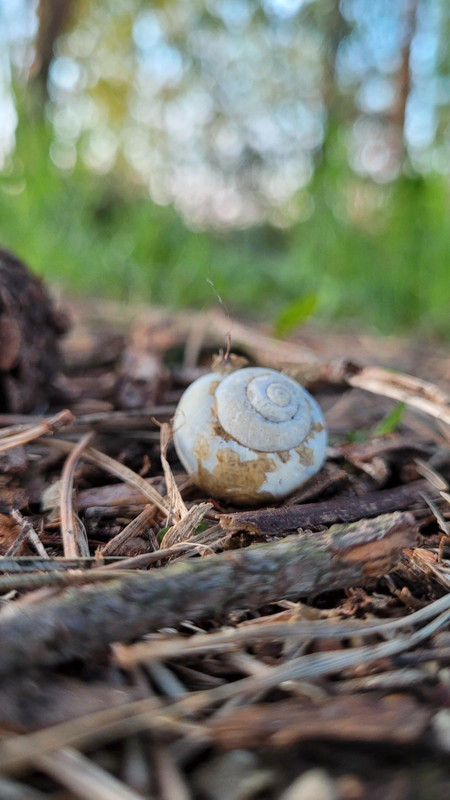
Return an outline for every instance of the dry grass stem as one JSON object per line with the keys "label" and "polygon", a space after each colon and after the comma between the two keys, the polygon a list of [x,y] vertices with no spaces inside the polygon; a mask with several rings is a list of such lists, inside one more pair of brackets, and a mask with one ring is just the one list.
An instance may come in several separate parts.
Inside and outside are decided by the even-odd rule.
{"label": "dry grass stem", "polygon": [[163,707],[158,699],[150,697],[89,714],[25,735],[13,735],[0,741],[0,770],[7,772],[14,772],[35,763],[35,759],[45,754],[71,746],[80,748],[103,744],[146,730],[156,729],[159,735],[165,732],[181,732],[199,739],[205,736],[203,727],[191,722],[180,720],[177,714],[166,714],[167,708],[176,709],[182,703],[186,704],[190,697],[171,706]]}
{"label": "dry grass stem", "polygon": [[48,559],[49,557],[38,535],[34,529],[30,521],[23,517],[19,510],[13,509],[11,513],[12,518],[20,525],[21,529],[19,534],[16,540],[5,553],[5,558],[14,556],[19,550],[25,540],[28,540],[41,558]]}
{"label": "dry grass stem", "polygon": [[196,555],[207,551],[212,552],[212,546],[199,541],[191,542],[187,541],[164,548],[160,548],[155,551],[135,556],[97,567],[96,571],[102,570],[135,569],[140,569],[172,558],[179,555]]}
{"label": "dry grass stem", "polygon": [[378,635],[388,637],[400,630],[418,625],[450,609],[450,595],[447,595],[421,609],[406,616],[384,622],[360,622],[355,620],[332,623],[327,620],[311,622],[307,621],[269,622],[262,624],[258,621],[240,627],[215,633],[199,634],[188,638],[177,636],[161,641],[153,641],[131,645],[116,646],[115,657],[121,667],[128,668],[139,663],[149,663],[155,660],[176,659],[210,652],[236,650],[243,646],[283,640],[296,640],[297,642],[358,636],[360,637]]}
{"label": "dry grass stem", "polygon": [[161,543],[161,547],[169,548],[176,544],[189,541],[194,536],[197,529],[202,522],[205,516],[214,506],[210,503],[201,503],[192,506],[178,522],[167,530],[162,539]]}
{"label": "dry grass stem", "polygon": [[353,386],[403,402],[419,411],[433,417],[439,421],[450,425],[450,408],[448,396],[433,384],[403,373],[392,371],[378,367],[366,367],[356,373],[347,377],[348,383]]}
{"label": "dry grass stem", "polygon": [[0,777],[0,797],[4,798],[4,800],[48,800],[49,795],[22,783],[17,782],[17,781]]}
{"label": "dry grass stem", "polygon": [[65,787],[81,800],[139,800],[144,800],[143,796],[139,794],[115,778],[92,761],[71,748],[66,748],[39,756],[35,760],[35,765]]}
{"label": "dry grass stem", "polygon": [[74,478],[76,468],[85,448],[94,435],[92,431],[83,436],[79,442],[73,449],[67,458],[62,471],[60,490],[60,508],[61,532],[64,554],[66,558],[89,557],[89,546],[85,530],[74,511],[73,504]]}
{"label": "dry grass stem", "polygon": [[[193,555],[211,552],[211,545],[198,542],[185,541],[167,548],[161,549],[129,558],[114,558],[111,563],[103,564],[97,559],[50,559],[46,556],[48,562],[44,564],[32,558],[28,559],[30,566],[35,572],[0,576],[0,592],[6,592],[15,589],[36,589],[48,586],[58,586],[62,587],[76,585],[100,583],[107,580],[123,578],[128,571],[145,568],[180,555]],[[10,570],[12,564],[4,563],[0,560],[0,567]],[[87,565],[92,568],[86,570]]]}
{"label": "dry grass stem", "polygon": [[160,431],[160,446],[161,452],[160,457],[166,484],[167,497],[170,505],[172,519],[177,523],[187,515],[188,511],[186,506],[182,498],[171,469],[167,459],[167,451],[172,439],[172,429],[171,425],[167,423],[162,423]]}
{"label": "dry grass stem", "polygon": [[[158,508],[166,515],[170,513],[169,505],[166,499],[155,489],[138,474],[115,459],[91,447],[87,447],[83,453],[83,458],[95,464],[116,477],[125,483],[139,490],[139,492],[149,498],[154,504]],[[42,439],[41,443],[48,447],[52,447],[66,453],[70,453],[76,445],[68,441],[53,439]]]}
{"label": "dry grass stem", "polygon": [[[0,558],[0,571],[12,574],[10,575],[34,572],[48,572],[74,570],[81,569],[88,570],[93,567],[97,567],[99,563],[98,558],[92,557],[86,558],[66,559],[63,557],[51,557],[47,554],[44,556],[30,556],[8,557],[4,556]],[[103,560],[108,564],[119,565],[126,560],[125,557],[109,557]]]}

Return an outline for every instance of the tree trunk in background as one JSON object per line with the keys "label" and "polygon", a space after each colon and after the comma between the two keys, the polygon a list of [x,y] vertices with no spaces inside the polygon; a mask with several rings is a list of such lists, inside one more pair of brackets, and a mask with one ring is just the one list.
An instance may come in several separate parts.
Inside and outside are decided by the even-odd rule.
{"label": "tree trunk in background", "polygon": [[[344,97],[340,94],[336,71],[336,59],[338,50],[342,40],[349,34],[350,26],[341,13],[338,3],[332,3],[324,17],[322,23],[326,46],[323,75],[323,97],[327,112],[329,126],[333,127],[333,123],[339,124],[347,116],[349,109]],[[353,110],[353,102],[350,106]]]}
{"label": "tree trunk in background", "polygon": [[54,49],[57,38],[66,30],[70,22],[74,4],[73,0],[40,0],[38,9],[39,25],[35,46],[36,54],[32,70],[33,78],[40,83],[43,98],[47,97],[47,83],[49,70],[54,54]]}
{"label": "tree trunk in background", "polygon": [[391,121],[393,128],[393,149],[397,152],[397,156],[400,164],[403,163],[407,155],[405,137],[405,122],[407,101],[410,93],[411,85],[410,57],[412,41],[414,37],[417,25],[417,15],[419,0],[408,0],[404,13],[404,24],[405,30],[401,53],[401,61],[397,76],[397,97],[391,113]]}

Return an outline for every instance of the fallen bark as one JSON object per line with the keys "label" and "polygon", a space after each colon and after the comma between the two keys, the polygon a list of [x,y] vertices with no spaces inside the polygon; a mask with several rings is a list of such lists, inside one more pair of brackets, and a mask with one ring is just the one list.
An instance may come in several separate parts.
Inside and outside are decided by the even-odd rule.
{"label": "fallen bark", "polygon": [[368,493],[362,496],[345,496],[322,502],[255,510],[220,515],[219,520],[221,527],[228,531],[244,530],[265,535],[275,535],[312,526],[328,525],[340,522],[354,522],[366,517],[373,517],[398,510],[410,509],[419,505],[426,506],[420,495],[421,491],[433,492],[428,481],[416,481],[412,483],[389,489]]}
{"label": "fallen bark", "polygon": [[116,641],[128,642],[153,630],[178,624],[185,619],[197,620],[241,608],[255,609],[267,603],[365,584],[370,579],[384,574],[394,567],[403,548],[413,546],[417,540],[417,531],[412,514],[398,512],[350,525],[335,525],[326,532],[292,537],[276,543],[262,544],[194,561],[186,561],[157,571],[132,574],[101,587],[72,588],[55,597],[37,602],[11,605],[0,617],[0,674],[92,656]]}

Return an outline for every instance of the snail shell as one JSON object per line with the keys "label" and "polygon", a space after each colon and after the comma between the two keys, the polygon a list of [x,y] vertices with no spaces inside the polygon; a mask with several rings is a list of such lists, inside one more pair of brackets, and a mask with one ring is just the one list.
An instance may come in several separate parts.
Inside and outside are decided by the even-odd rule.
{"label": "snail shell", "polygon": [[249,367],[227,374],[212,372],[194,381],[182,395],[174,417],[174,443],[179,459],[196,484],[212,495],[238,504],[267,502],[284,497],[294,491],[320,469],[324,461],[327,441],[325,423],[321,410],[312,396],[293,379],[275,370],[255,367]]}

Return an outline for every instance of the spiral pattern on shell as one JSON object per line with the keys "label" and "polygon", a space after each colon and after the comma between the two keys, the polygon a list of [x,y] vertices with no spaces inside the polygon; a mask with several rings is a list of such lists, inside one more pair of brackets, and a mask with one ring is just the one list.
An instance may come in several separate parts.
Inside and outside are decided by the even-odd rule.
{"label": "spiral pattern on shell", "polygon": [[255,367],[237,371],[226,377],[217,387],[215,396],[217,417],[224,430],[240,443],[255,450],[266,452],[281,450],[288,450],[297,446],[305,439],[311,427],[311,407],[305,392],[299,384],[287,376],[274,370]]}

